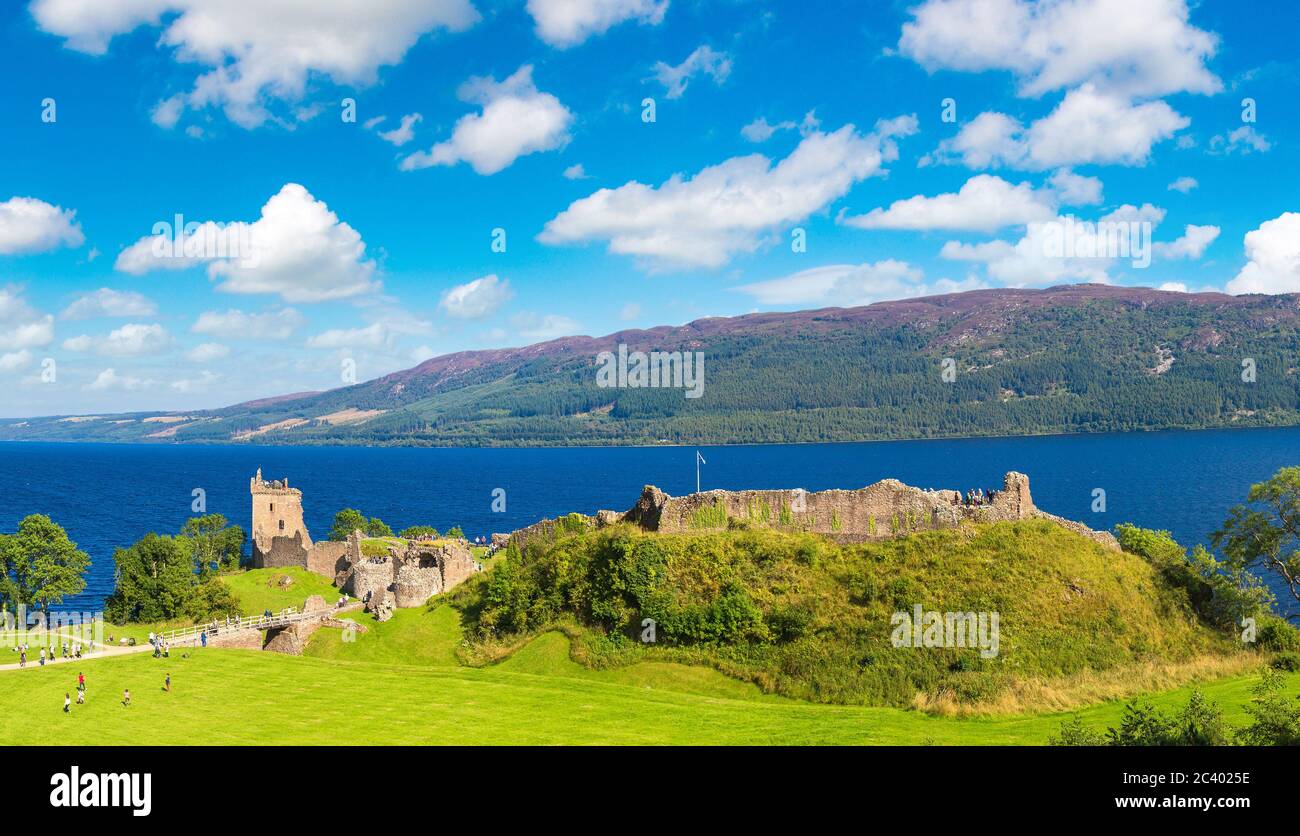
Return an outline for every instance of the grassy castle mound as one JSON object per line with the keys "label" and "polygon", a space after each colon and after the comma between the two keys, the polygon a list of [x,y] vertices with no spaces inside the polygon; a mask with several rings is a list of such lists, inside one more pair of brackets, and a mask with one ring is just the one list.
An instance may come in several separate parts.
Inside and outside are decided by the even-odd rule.
{"label": "grassy castle mound", "polygon": [[[1177,681],[1241,670],[1254,655],[1199,619],[1186,592],[1137,554],[1109,550],[1048,520],[1022,520],[919,533],[885,542],[839,545],[814,535],[755,528],[709,533],[655,534],[625,524],[594,530],[581,525],[558,526],[553,537],[535,541],[445,598],[460,611],[468,641],[460,655],[474,664],[502,659],[542,632],[561,629],[573,638],[573,657],[592,668],[612,668],[649,660],[704,664],[776,694],[823,703],[937,707],[981,705],[1011,709],[1054,705],[1042,695],[1055,689],[1062,695],[1056,706],[1115,696]],[[914,614],[916,607],[939,613],[998,614],[997,655],[972,647],[896,647],[898,613]],[[645,643],[647,619],[654,621],[654,643]]]}

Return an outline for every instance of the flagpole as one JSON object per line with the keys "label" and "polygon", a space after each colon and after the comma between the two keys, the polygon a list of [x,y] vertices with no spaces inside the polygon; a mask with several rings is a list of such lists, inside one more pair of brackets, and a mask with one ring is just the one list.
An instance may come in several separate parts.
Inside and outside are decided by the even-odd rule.
{"label": "flagpole", "polygon": [[697,493],[701,493],[700,478],[700,465],[703,463],[708,463],[703,458],[699,451],[697,449],[696,454],[697,486]]}

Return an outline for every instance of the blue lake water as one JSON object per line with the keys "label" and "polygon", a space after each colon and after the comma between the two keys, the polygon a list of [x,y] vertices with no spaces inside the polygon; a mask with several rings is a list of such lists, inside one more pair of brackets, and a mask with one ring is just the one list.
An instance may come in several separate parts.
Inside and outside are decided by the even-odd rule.
{"label": "blue lake water", "polygon": [[[113,549],[130,544],[150,531],[176,532],[190,515],[193,489],[204,489],[209,513],[222,513],[247,531],[250,525],[249,479],[259,466],[267,479],[283,478],[304,491],[306,522],[315,539],[326,537],[334,512],[353,506],[398,528],[428,523],[442,530],[459,524],[469,536],[506,532],[561,513],[630,508],[646,483],[678,496],[695,490],[695,448],[434,449],[422,448],[289,447],[0,443],[0,531],[12,531],[24,515],[43,512],[62,525],[93,561],[85,593],[65,602],[63,609],[96,610],[113,587]],[[840,444],[703,447],[702,488],[858,488],[889,476],[920,487],[961,489],[1000,487],[1004,471],[1027,472],[1036,505],[1045,510],[1105,530],[1122,521],[1169,530],[1186,546],[1205,541],[1253,483],[1266,479],[1282,466],[1300,464],[1300,428],[1290,428]],[[506,490],[506,512],[492,512],[492,491]],[[1106,512],[1091,511],[1095,488],[1106,491]]]}

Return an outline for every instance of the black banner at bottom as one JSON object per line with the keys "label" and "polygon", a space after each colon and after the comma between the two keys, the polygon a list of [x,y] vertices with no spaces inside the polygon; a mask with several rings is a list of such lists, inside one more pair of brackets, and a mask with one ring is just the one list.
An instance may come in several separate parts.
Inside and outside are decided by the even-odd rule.
{"label": "black banner at bottom", "polygon": [[1275,749],[988,748],[936,747],[890,748],[498,748],[378,747],[190,748],[37,748],[9,751],[23,767],[10,773],[22,806],[44,810],[39,820],[56,830],[65,823],[115,818],[142,827],[183,825],[205,820],[271,824],[337,823],[381,802],[385,818],[427,814],[431,807],[486,805],[493,817],[569,815],[556,806],[573,805],[572,814],[635,809],[637,822],[671,821],[686,805],[734,822],[767,823],[772,812],[762,798],[806,819],[842,817],[847,810],[917,813],[937,822],[996,812],[1002,820],[1042,821],[1043,813],[1062,821],[1198,815],[1217,822],[1257,813],[1281,815],[1294,808],[1294,753]]}

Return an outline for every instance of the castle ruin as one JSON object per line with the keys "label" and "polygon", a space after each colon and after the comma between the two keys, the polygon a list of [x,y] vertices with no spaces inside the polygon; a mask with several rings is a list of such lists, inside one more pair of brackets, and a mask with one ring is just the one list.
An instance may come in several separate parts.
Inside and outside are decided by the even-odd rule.
{"label": "castle ruin", "polygon": [[[649,484],[628,512],[602,511],[584,520],[597,527],[626,522],[648,531],[671,533],[724,530],[736,523],[820,534],[841,542],[862,542],[900,537],[919,531],[958,527],[965,523],[985,523],[1036,518],[1049,519],[1108,548],[1119,549],[1114,536],[1038,510],[1033,503],[1026,474],[1007,472],[1001,489],[973,499],[954,490],[927,490],[906,485],[895,479],[886,479],[860,489],[810,492],[801,489],[783,490],[706,491],[676,498]],[[554,520],[545,520],[512,533],[508,539],[520,547],[533,538],[550,536],[560,524]]]}
{"label": "castle ruin", "polygon": [[403,548],[390,544],[384,556],[366,556],[362,548],[363,533],[355,530],[344,542],[324,541],[313,543],[304,521],[301,490],[288,487],[287,480],[265,481],[259,468],[249,484],[252,501],[252,547],[254,568],[300,567],[331,580],[340,590],[373,605],[377,616],[384,608],[421,606],[429,597],[453,588],[479,569],[467,543],[462,540],[408,541]]}

